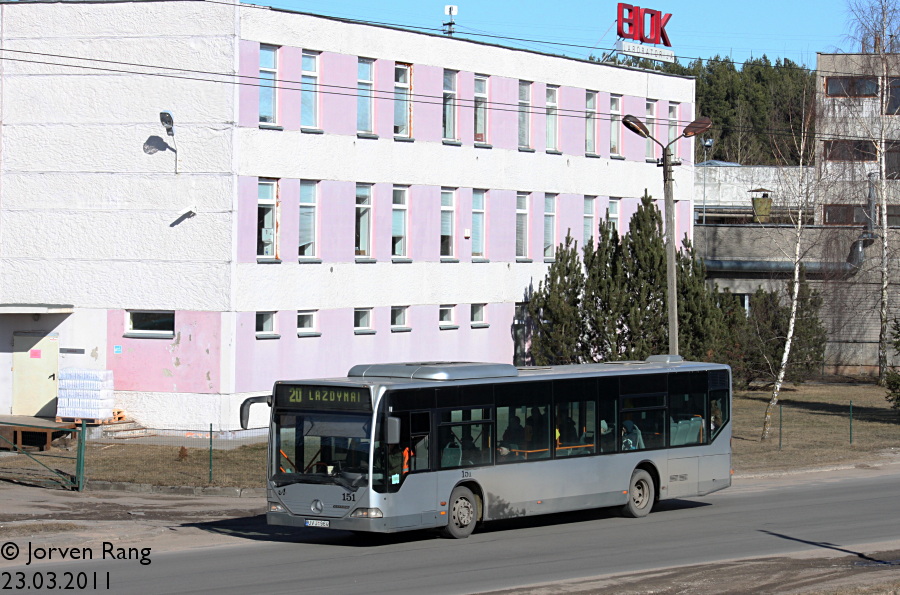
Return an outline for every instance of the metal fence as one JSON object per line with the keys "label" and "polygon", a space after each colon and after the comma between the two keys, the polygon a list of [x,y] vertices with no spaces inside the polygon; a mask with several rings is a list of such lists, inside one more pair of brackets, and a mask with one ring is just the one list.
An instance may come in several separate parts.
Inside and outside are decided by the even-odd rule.
{"label": "metal fence", "polygon": [[85,475],[88,481],[105,481],[170,486],[261,488],[265,486],[266,460],[268,428],[258,428],[236,431],[213,431],[212,427],[202,430],[173,430],[144,428],[132,435],[118,436],[101,426],[91,428],[86,440],[85,457]]}
{"label": "metal fence", "polygon": [[68,427],[50,422],[42,425],[0,421],[0,479],[41,486],[78,490],[83,490],[85,482],[85,444],[86,428],[83,421],[80,426]]}

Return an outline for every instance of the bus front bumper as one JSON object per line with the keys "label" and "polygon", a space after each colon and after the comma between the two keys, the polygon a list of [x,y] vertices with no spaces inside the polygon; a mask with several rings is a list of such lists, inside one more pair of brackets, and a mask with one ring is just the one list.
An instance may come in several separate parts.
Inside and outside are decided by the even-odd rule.
{"label": "bus front bumper", "polygon": [[392,526],[388,519],[380,518],[372,519],[344,517],[340,518],[329,518],[298,516],[285,512],[267,512],[266,516],[267,524],[272,525],[309,528],[320,528],[353,531],[387,533],[403,530]]}

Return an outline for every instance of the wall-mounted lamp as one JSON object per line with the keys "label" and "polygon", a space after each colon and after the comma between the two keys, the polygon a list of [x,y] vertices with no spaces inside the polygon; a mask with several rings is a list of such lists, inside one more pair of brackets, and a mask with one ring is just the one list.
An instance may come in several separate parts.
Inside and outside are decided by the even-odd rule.
{"label": "wall-mounted lamp", "polygon": [[168,136],[174,136],[174,122],[172,114],[170,111],[162,111],[159,115],[161,124],[163,125],[166,130]]}

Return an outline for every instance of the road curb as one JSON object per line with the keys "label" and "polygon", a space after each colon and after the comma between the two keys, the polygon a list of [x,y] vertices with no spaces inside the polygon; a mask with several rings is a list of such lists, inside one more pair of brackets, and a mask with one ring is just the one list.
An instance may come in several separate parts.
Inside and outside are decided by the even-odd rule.
{"label": "road curb", "polygon": [[207,487],[187,486],[160,486],[148,484],[140,484],[125,482],[116,482],[97,480],[88,480],[85,485],[85,489],[89,491],[105,491],[135,493],[147,493],[169,495],[188,495],[226,497],[240,498],[245,497],[263,497],[267,494],[265,488],[247,488],[211,486]]}

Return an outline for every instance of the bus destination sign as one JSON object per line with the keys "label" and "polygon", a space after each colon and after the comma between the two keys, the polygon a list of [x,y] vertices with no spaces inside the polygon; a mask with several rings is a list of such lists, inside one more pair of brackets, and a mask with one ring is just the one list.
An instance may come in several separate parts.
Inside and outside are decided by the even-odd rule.
{"label": "bus destination sign", "polygon": [[281,384],[276,384],[275,401],[277,407],[297,409],[331,410],[348,411],[371,411],[371,398],[369,388],[351,387]]}

